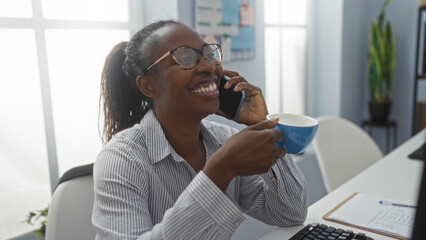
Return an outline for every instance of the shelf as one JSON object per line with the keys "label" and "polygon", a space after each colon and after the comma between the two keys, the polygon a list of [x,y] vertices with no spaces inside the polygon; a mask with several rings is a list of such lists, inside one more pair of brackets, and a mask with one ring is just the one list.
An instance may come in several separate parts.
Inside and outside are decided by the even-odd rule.
{"label": "shelf", "polygon": [[418,75],[417,74],[416,79],[421,79],[419,80],[423,79],[426,79],[426,74],[420,74],[422,75]]}

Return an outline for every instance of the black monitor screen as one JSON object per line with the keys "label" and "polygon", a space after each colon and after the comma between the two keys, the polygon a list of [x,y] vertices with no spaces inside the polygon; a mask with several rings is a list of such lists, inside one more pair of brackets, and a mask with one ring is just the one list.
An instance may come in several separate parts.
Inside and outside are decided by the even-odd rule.
{"label": "black monitor screen", "polygon": [[414,226],[413,229],[412,240],[425,240],[426,238],[426,228],[425,230],[426,224],[426,161],[423,168],[423,171],[421,183],[416,213]]}

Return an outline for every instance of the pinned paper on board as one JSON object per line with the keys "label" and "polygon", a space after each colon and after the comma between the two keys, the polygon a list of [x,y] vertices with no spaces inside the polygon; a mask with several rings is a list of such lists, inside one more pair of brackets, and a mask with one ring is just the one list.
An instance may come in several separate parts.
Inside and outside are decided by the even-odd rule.
{"label": "pinned paper on board", "polygon": [[254,27],[252,26],[243,26],[239,28],[238,35],[236,36],[232,36],[231,41],[231,49],[234,50],[249,50],[254,49]]}
{"label": "pinned paper on board", "polygon": [[221,44],[223,56],[223,61],[226,62],[227,62],[231,60],[231,38],[229,36],[225,35],[223,35],[221,40],[222,44]]}
{"label": "pinned paper on board", "polygon": [[224,61],[245,60],[251,59],[255,57],[254,44],[254,6],[255,0],[195,0],[194,17],[195,17],[194,28],[203,37],[205,42],[210,43],[221,43]]}
{"label": "pinned paper on board", "polygon": [[240,8],[240,25],[243,26],[253,26],[254,24],[254,12],[253,8],[246,3],[243,3]]}
{"label": "pinned paper on board", "polygon": [[239,0],[222,0],[222,17],[223,23],[233,24],[238,25],[239,23]]}
{"label": "pinned paper on board", "polygon": [[[223,22],[222,7],[222,0],[196,0],[195,9],[195,27],[196,31],[202,34],[225,35],[223,34],[232,35],[238,35],[238,25]],[[238,17],[238,11],[237,14]]]}

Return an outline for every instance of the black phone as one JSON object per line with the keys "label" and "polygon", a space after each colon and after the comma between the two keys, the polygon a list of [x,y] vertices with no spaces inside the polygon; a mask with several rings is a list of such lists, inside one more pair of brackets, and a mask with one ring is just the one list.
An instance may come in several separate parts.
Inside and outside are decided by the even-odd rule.
{"label": "black phone", "polygon": [[245,97],[245,93],[244,90],[237,92],[232,91],[235,87],[236,86],[232,86],[232,87],[228,89],[224,89],[225,82],[226,83],[229,79],[230,78],[224,75],[223,75],[220,82],[219,89],[219,100],[220,104],[219,108],[230,118],[233,119],[237,118]]}

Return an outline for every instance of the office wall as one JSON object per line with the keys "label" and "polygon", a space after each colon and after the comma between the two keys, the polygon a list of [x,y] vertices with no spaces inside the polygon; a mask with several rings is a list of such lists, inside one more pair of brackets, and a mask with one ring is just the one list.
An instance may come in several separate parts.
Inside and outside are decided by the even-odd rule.
{"label": "office wall", "polygon": [[364,106],[367,104],[365,99],[368,97],[366,85],[367,54],[369,43],[368,37],[369,31],[369,22],[376,19],[369,14],[365,14],[370,10],[375,10],[378,8],[370,6],[373,1],[365,0],[359,1],[345,1],[343,6],[342,43],[342,52],[341,93],[340,97],[341,101],[341,116],[354,122],[360,124],[363,119],[367,117],[364,113]]}
{"label": "office wall", "polygon": [[[311,72],[308,82],[312,82],[315,90],[312,111],[314,116],[327,115],[341,116],[358,124],[364,119],[368,118],[368,95],[366,85],[366,76],[368,41],[369,22],[376,20],[384,0],[325,0],[323,1],[310,1],[314,6],[312,21],[312,39],[311,53],[314,60],[308,68]],[[394,0],[388,7],[386,16],[392,23],[396,44],[396,57],[397,65],[395,73],[395,80],[392,91],[393,99],[390,118],[396,120],[398,125],[398,145],[411,137],[414,65],[415,61],[415,49],[418,0]],[[374,134],[374,138],[384,152],[384,131],[376,130]]]}
{"label": "office wall", "polygon": [[396,45],[396,59],[397,63],[395,74],[395,81],[392,92],[393,97],[391,117],[398,122],[398,143],[400,144],[407,140],[411,136],[414,84],[415,61],[416,55],[415,50],[416,46],[417,22],[419,0],[394,0],[389,7],[388,15],[394,30]]}
{"label": "office wall", "polygon": [[148,25],[148,24],[156,21],[162,19],[178,19],[178,6],[177,0],[143,0],[143,13],[144,25]]}
{"label": "office wall", "polygon": [[340,110],[341,75],[342,37],[342,33],[343,1],[339,0],[324,0],[318,1],[312,0],[308,2],[312,5],[312,15],[309,23],[313,25],[308,33],[308,38],[312,38],[308,42],[308,56],[313,58],[313,61],[308,61],[307,69],[312,72],[307,74],[309,78],[307,82],[313,85],[313,102],[314,106],[306,109],[312,109],[311,115],[315,116],[328,115],[340,116]]}

